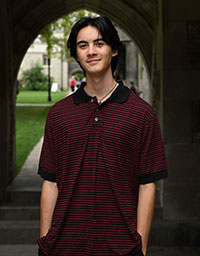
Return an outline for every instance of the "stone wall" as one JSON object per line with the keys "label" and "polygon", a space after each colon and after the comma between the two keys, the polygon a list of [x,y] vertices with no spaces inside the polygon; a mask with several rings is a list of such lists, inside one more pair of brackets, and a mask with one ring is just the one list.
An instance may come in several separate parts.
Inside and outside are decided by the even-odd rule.
{"label": "stone wall", "polygon": [[[165,139],[169,171],[169,179],[165,182],[164,195],[164,216],[166,219],[191,220],[199,218],[200,206],[200,192],[199,188],[200,180],[200,169],[199,165],[200,153],[200,142],[193,140],[194,120],[200,120],[199,111],[194,111],[194,104],[199,104],[200,100],[199,72],[200,72],[199,58],[197,63],[194,59],[199,57],[200,41],[191,40],[191,38],[199,38],[200,20],[199,12],[200,8],[200,2],[193,0],[189,1],[169,0],[163,0],[164,24],[163,51],[164,57],[163,62],[164,66],[163,75],[163,81],[164,87],[163,96],[164,116],[163,114],[164,128],[164,135]],[[199,130],[197,125],[195,129]]]}
{"label": "stone wall", "polygon": [[0,114],[1,118],[0,125],[0,202],[4,195],[6,189],[9,184],[12,180],[15,174],[15,101],[16,95],[15,97],[16,90],[13,82],[14,80],[12,74],[12,54],[11,17],[10,7],[6,0],[1,1],[0,16],[0,21],[1,25],[0,27],[1,41],[0,54],[1,58],[0,65],[0,91],[1,89],[0,98]]}

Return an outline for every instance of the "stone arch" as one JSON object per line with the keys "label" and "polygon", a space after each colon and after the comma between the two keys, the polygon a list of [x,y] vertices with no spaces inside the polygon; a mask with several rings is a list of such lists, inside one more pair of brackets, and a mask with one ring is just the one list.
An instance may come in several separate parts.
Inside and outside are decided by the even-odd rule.
{"label": "stone arch", "polygon": [[153,48],[154,20],[157,13],[156,0],[146,1],[139,0],[135,2],[129,1],[122,1],[118,0],[112,1],[92,1],[92,2],[77,0],[78,1],[68,0],[61,0],[55,1],[51,0],[39,1],[36,2],[32,1],[26,2],[28,1],[19,1],[15,1],[13,4],[13,21],[14,27],[13,27],[15,42],[13,49],[14,58],[13,65],[14,76],[16,77],[22,60],[29,46],[35,38],[45,26],[62,16],[79,9],[86,9],[109,17],[129,35],[136,43],[141,51],[145,61],[149,75],[151,77],[152,50]]}
{"label": "stone arch", "polygon": [[[1,56],[0,67],[1,88],[0,101],[1,122],[0,127],[1,134],[0,139],[0,163],[1,167],[0,174],[0,203],[7,188],[14,176],[15,150],[15,90],[14,83],[22,60],[29,46],[42,29],[49,23],[66,14],[79,9],[86,9],[108,16],[130,36],[137,44],[142,52],[155,94],[153,98],[157,99],[160,119],[163,126],[163,134],[169,166],[169,178],[162,189],[163,199],[163,219],[175,220],[173,228],[174,234],[180,234],[180,225],[187,229],[183,232],[186,236],[180,235],[180,241],[187,241],[186,245],[196,245],[198,240],[197,235],[199,231],[199,187],[199,159],[200,145],[192,140],[193,133],[200,128],[193,125],[192,119],[199,120],[199,106],[200,92],[198,80],[199,76],[199,62],[192,66],[192,60],[198,56],[198,49],[197,45],[199,36],[198,29],[200,23],[199,12],[200,2],[196,0],[181,2],[182,8],[180,13],[180,0],[115,0],[111,1],[95,0],[91,1],[85,0],[17,0],[13,1],[1,0],[0,31],[1,36],[0,47]],[[158,228],[168,227],[169,222],[166,223]],[[171,233],[172,229],[169,225],[169,230],[163,230]],[[160,235],[154,240],[160,242]],[[178,240],[171,236],[173,241]],[[162,244],[167,244],[165,239]],[[192,237],[187,235],[193,233]]]}
{"label": "stone arch", "polygon": [[2,45],[4,49],[3,52],[2,64],[6,63],[5,75],[0,76],[5,80],[2,87],[2,94],[4,98],[3,104],[3,122],[2,131],[6,140],[1,140],[2,163],[4,171],[0,173],[2,178],[0,183],[3,185],[0,191],[0,198],[5,191],[6,188],[15,176],[15,88],[15,81],[22,61],[26,52],[33,41],[45,26],[63,16],[67,14],[80,9],[84,9],[95,12],[101,15],[106,15],[122,29],[135,41],[143,56],[151,82],[152,84],[152,69],[155,65],[151,64],[154,62],[153,53],[155,41],[155,22],[157,15],[158,7],[157,9],[158,0],[150,0],[146,1],[140,0],[126,0],[124,1],[120,0],[106,1],[96,0],[92,1],[82,0],[46,0],[42,1],[38,0],[23,0],[9,1],[3,0],[1,6],[4,11],[4,15],[0,19],[2,22],[2,30],[3,40]]}

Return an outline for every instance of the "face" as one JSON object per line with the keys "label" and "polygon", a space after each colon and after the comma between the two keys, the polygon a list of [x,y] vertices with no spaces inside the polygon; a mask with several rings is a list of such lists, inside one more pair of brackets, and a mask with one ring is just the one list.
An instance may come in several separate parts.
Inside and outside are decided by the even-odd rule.
{"label": "face", "polygon": [[109,45],[104,41],[101,34],[97,28],[93,26],[89,26],[82,28],[79,32],[77,36],[77,59],[87,74],[103,74],[106,72],[111,72],[111,63],[112,57],[117,55],[118,54],[117,50],[113,51]]}

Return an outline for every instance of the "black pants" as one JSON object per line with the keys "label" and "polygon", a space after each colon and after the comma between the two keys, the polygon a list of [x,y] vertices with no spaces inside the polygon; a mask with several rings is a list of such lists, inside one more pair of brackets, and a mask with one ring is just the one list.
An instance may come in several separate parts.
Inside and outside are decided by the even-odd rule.
{"label": "black pants", "polygon": [[[38,256],[48,256],[41,250],[41,248],[39,248],[39,250],[38,250]],[[135,254],[133,255],[132,256],[143,256],[143,254],[141,250]],[[131,255],[130,255],[131,256]]]}

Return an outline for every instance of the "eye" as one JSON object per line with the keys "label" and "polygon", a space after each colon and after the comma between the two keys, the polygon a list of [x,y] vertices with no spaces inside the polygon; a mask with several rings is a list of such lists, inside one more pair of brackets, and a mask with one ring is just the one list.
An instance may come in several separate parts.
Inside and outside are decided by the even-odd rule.
{"label": "eye", "polygon": [[98,47],[102,47],[104,45],[103,42],[97,42],[96,45]]}
{"label": "eye", "polygon": [[87,45],[88,44],[82,43],[84,44],[79,44],[79,48],[82,49],[86,49]]}

